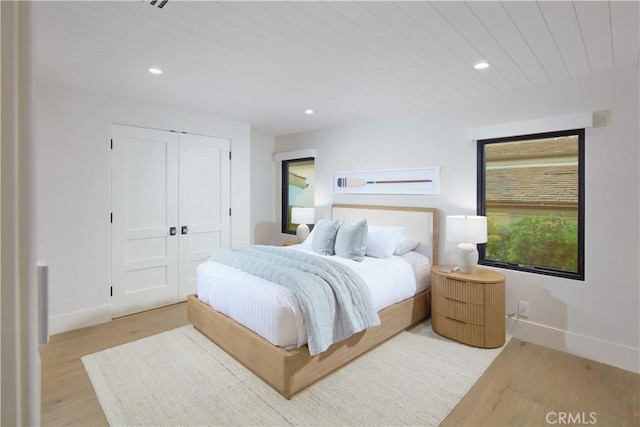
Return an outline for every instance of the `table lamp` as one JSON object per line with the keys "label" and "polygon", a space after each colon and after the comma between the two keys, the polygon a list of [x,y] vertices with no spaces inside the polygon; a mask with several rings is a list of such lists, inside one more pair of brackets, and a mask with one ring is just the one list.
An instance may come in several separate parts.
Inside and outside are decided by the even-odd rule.
{"label": "table lamp", "polygon": [[455,215],[451,216],[447,216],[447,223],[446,228],[447,236],[447,240],[459,243],[456,252],[456,260],[462,273],[471,273],[477,265],[479,255],[477,250],[476,243],[487,243],[487,218],[483,216]]}
{"label": "table lamp", "polygon": [[309,236],[310,230],[307,224],[313,224],[315,220],[315,208],[292,207],[291,214],[291,222],[294,224],[299,224],[296,230],[296,234],[298,242],[301,243]]}

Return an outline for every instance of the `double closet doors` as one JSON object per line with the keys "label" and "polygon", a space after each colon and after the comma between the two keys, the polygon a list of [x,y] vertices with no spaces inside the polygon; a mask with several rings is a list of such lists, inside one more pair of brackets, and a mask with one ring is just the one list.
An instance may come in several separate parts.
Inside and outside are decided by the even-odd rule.
{"label": "double closet doors", "polygon": [[216,248],[230,248],[230,141],[226,139],[118,125],[112,125],[112,233],[112,315],[116,317],[186,300],[188,295],[196,292],[195,268]]}

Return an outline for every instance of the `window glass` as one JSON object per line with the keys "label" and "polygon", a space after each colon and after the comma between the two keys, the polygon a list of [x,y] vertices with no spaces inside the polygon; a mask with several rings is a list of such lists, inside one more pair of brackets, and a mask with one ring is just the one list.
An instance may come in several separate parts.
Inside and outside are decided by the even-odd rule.
{"label": "window glass", "polygon": [[577,130],[511,138],[478,141],[479,171],[478,188],[479,214],[487,216],[488,224],[488,242],[479,247],[481,264],[498,266],[584,280],[584,240],[583,231],[584,205],[583,198],[584,181],[583,176],[584,130]]}
{"label": "window glass", "polygon": [[[314,201],[314,187],[315,165],[314,158],[287,160],[282,162],[282,181],[283,185],[282,198],[282,233],[295,234],[298,224],[291,223],[291,211],[292,207],[299,207],[312,208],[315,206]],[[311,229],[314,225],[308,224]]]}

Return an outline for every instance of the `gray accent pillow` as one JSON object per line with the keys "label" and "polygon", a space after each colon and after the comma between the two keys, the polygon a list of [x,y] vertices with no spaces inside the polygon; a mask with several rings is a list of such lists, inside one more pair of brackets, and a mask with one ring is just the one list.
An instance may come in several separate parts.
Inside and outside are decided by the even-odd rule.
{"label": "gray accent pillow", "polygon": [[353,225],[347,223],[343,223],[338,230],[335,241],[335,254],[341,257],[360,262],[364,259],[365,254],[368,228],[367,221],[363,220]]}
{"label": "gray accent pillow", "polygon": [[311,248],[314,252],[325,255],[334,255],[334,250],[336,235],[340,224],[339,220],[332,221],[324,219],[315,225],[313,238]]}

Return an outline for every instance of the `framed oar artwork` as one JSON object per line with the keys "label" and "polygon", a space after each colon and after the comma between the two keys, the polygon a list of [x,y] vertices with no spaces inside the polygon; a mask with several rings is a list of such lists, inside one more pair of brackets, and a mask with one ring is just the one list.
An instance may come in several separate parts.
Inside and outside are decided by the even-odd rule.
{"label": "framed oar artwork", "polygon": [[439,167],[430,167],[431,168],[395,170],[367,171],[332,173],[333,193],[362,194],[439,194]]}

